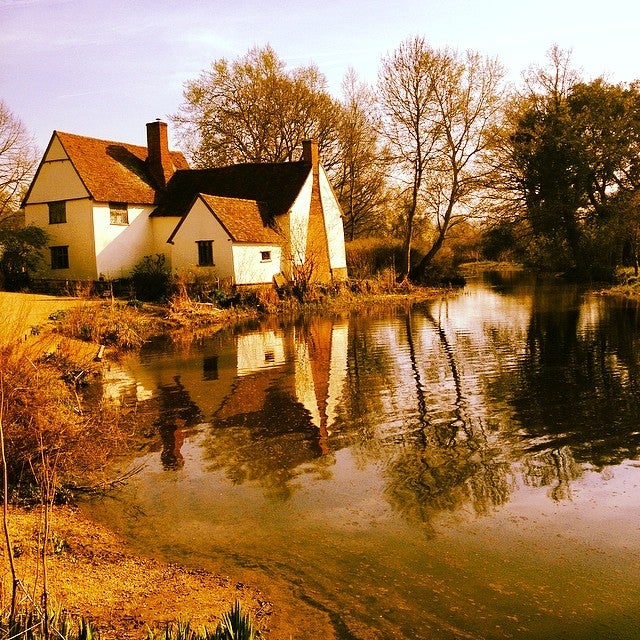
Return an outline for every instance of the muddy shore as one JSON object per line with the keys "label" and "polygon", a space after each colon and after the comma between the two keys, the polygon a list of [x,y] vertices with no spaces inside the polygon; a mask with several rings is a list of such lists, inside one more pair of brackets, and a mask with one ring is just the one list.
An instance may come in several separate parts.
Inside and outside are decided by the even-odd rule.
{"label": "muddy shore", "polygon": [[[294,593],[279,590],[277,585],[266,585],[265,590],[239,581],[237,576],[230,576],[164,562],[135,553],[127,544],[109,529],[86,518],[78,508],[58,505],[51,513],[51,550],[47,560],[50,600],[54,609],[63,608],[74,615],[88,618],[98,629],[103,640],[145,639],[150,628],[162,632],[167,622],[191,621],[192,627],[215,628],[220,617],[237,599],[250,615],[262,638],[275,640],[297,638],[334,638],[335,634],[327,616],[297,599]],[[38,565],[38,552],[41,527],[41,514],[37,508],[28,510],[13,508],[9,515],[10,530],[19,578],[24,583],[27,593],[38,594],[42,592],[42,569]],[[1,600],[3,607],[9,602],[11,578],[4,543],[1,549],[3,587]],[[275,597],[269,591],[273,586],[278,592]]]}

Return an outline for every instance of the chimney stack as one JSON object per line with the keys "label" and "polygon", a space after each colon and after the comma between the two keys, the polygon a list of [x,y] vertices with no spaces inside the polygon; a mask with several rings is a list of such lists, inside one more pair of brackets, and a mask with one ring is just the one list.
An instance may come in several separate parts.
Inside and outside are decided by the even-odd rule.
{"label": "chimney stack", "polygon": [[174,167],[171,158],[168,146],[168,129],[167,124],[158,119],[156,121],[146,124],[147,134],[147,147],[148,151],[147,164],[152,177],[159,188],[164,188],[174,172]]}
{"label": "chimney stack", "polygon": [[319,170],[319,148],[317,139],[307,139],[302,141],[303,152],[302,153],[302,161],[306,163],[311,164],[314,175],[317,175]]}

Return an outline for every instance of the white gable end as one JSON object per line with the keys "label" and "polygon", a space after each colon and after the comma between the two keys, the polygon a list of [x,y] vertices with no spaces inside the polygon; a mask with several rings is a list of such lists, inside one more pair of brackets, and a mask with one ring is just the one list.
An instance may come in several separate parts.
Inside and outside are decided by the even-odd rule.
{"label": "white gable end", "polygon": [[344,236],[344,228],[342,219],[341,210],[333,190],[323,167],[320,167],[319,182],[328,245],[330,265],[332,270],[341,269],[346,269],[346,256]]}
{"label": "white gable end", "polygon": [[55,201],[88,198],[89,194],[64,149],[56,136],[54,136],[38,171],[27,200],[26,205]]}
{"label": "white gable end", "polygon": [[313,179],[311,171],[300,191],[290,210],[289,225],[291,259],[293,263],[299,265],[305,263],[309,220],[309,215],[312,195]]}
{"label": "white gable end", "polygon": [[212,241],[214,268],[221,274],[229,275],[233,274],[233,258],[231,246],[231,239],[228,234],[203,200],[198,198],[177,229],[172,239],[171,258],[172,269],[179,271],[199,269],[198,260],[198,241]]}

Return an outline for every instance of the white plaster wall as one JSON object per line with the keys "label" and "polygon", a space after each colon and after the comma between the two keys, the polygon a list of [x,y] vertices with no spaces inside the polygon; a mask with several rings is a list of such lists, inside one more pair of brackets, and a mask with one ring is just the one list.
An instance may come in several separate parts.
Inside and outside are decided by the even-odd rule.
{"label": "white plaster wall", "polygon": [[[47,204],[34,204],[25,206],[25,215],[26,223],[35,225],[45,230],[49,237],[46,248],[42,251],[46,269],[42,275],[47,278],[60,279],[97,279],[92,216],[93,212],[92,203],[88,198],[81,200],[71,200],[66,202],[66,223],[49,224],[49,212]],[[48,246],[69,246],[69,269],[50,270],[50,252]]]}
{"label": "white plaster wall", "polygon": [[[174,270],[178,272],[182,271],[195,270],[202,272],[214,272],[218,277],[223,278],[233,277],[233,258],[231,240],[226,232],[202,200],[198,198],[174,238],[171,250],[171,263]],[[213,240],[213,249],[214,267],[198,267],[198,248],[196,242],[200,240]]]}
{"label": "white plaster wall", "polygon": [[173,231],[180,220],[180,216],[172,217],[153,217],[149,219],[152,231],[152,245],[150,254],[164,254],[171,265],[172,255],[172,246],[167,242]]}
{"label": "white plaster wall", "polygon": [[128,210],[129,225],[114,225],[110,223],[110,212],[108,203],[95,203],[93,217],[97,268],[98,276],[103,276],[107,279],[114,279],[130,275],[130,271],[144,256],[153,254],[153,237],[149,215],[154,207],[139,205],[129,205]]}
{"label": "white plaster wall", "polygon": [[344,234],[344,230],[341,210],[334,192],[328,179],[323,167],[321,167],[319,179],[320,192],[323,208],[326,232],[328,241],[330,266],[333,269],[346,268],[346,256]]}
{"label": "white plaster wall", "polygon": [[289,235],[291,256],[288,257],[295,264],[300,265],[305,262],[308,230],[313,180],[311,171],[290,211],[289,220]]}
{"label": "white plaster wall", "polygon": [[[281,263],[282,251],[279,246],[271,245],[245,244],[239,245],[235,244],[232,248],[235,274],[235,284],[253,284],[272,283],[275,275],[281,272]],[[261,255],[263,251],[270,251],[272,260],[263,262]]]}

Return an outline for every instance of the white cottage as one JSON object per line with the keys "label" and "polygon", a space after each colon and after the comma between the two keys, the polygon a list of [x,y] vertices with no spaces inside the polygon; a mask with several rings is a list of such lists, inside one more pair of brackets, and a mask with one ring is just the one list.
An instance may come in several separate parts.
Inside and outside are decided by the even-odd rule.
{"label": "white cottage", "polygon": [[45,229],[49,236],[47,276],[54,279],[93,280],[98,278],[115,279],[128,276],[133,266],[147,255],[164,254],[175,272],[194,271],[211,272],[238,285],[270,284],[278,273],[290,278],[298,268],[308,269],[313,280],[325,282],[347,278],[341,210],[319,159],[317,142],[305,140],[301,159],[295,162],[234,165],[220,168],[191,170],[182,154],[168,149],[167,124],[158,121],[147,124],[147,147],[100,140],[55,131],[23,203],[26,222]]}

